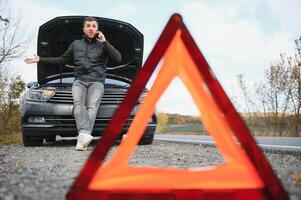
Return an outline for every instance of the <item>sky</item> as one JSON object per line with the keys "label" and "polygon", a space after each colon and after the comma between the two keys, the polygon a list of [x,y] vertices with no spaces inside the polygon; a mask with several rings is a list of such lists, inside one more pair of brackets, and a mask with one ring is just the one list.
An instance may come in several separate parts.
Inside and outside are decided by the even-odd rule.
{"label": "sky", "polygon": [[[251,84],[263,79],[265,69],[274,61],[278,59],[281,52],[292,53],[296,50],[294,40],[301,36],[300,16],[301,4],[300,0],[235,0],[231,1],[221,0],[167,0],[163,1],[155,0],[151,1],[127,0],[91,0],[87,1],[79,0],[11,0],[10,3],[14,12],[22,16],[22,23],[26,28],[23,34],[32,36],[32,43],[25,56],[12,64],[13,70],[20,74],[26,83],[37,79],[36,74],[36,65],[26,65],[22,59],[37,53],[36,44],[39,26],[57,16],[72,15],[81,15],[96,16],[116,19],[130,23],[144,34],[144,62],[148,56],[170,17],[174,13],[180,13],[187,27],[212,69],[215,75],[222,85],[226,92],[230,97],[235,91],[236,86],[235,75],[240,74],[245,74]],[[177,77],[169,87],[157,105],[157,111],[195,115],[199,113],[185,87]]]}

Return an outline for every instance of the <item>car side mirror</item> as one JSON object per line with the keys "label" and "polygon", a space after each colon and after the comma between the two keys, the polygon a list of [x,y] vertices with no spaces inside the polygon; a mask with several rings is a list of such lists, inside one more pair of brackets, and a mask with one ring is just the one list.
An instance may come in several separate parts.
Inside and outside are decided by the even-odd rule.
{"label": "car side mirror", "polygon": [[29,89],[33,87],[38,86],[38,82],[32,81],[34,82],[29,82],[27,85],[28,90]]}

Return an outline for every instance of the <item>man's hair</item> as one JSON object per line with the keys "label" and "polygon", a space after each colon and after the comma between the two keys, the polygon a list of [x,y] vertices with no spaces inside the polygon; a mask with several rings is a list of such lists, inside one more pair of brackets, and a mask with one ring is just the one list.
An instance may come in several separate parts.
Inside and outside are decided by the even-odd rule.
{"label": "man's hair", "polygon": [[97,19],[94,17],[88,16],[90,17],[85,17],[83,21],[83,26],[85,26],[86,21],[96,21],[98,25]]}

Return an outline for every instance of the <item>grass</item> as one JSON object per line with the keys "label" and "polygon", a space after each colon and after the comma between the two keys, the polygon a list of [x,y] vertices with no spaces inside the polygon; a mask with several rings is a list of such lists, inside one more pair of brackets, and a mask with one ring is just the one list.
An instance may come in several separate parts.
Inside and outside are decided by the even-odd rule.
{"label": "grass", "polygon": [[[199,124],[191,124],[173,125],[169,125],[169,124],[161,126],[159,124],[158,127],[157,132],[163,134],[165,133],[179,135],[177,134],[196,135],[208,135],[202,124],[198,123]],[[257,128],[251,128],[249,129],[252,135],[255,136],[286,136],[284,137],[294,136],[292,133],[287,131],[281,134],[278,132],[274,132],[271,127],[270,129],[269,127],[265,128],[255,127]]]}
{"label": "grass", "polygon": [[22,142],[22,135],[19,131],[19,133],[8,134],[4,134],[0,133],[0,146],[4,145],[15,144],[21,144]]}
{"label": "grass", "polygon": [[161,133],[166,133],[183,134],[196,134],[194,133],[200,134],[205,132],[204,128],[202,124],[185,124],[181,125],[167,125],[161,128]]}

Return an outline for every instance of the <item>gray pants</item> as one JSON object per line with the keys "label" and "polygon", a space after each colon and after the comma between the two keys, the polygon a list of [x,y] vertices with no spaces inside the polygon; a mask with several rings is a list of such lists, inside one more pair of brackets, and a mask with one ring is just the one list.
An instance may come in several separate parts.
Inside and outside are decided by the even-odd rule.
{"label": "gray pants", "polygon": [[72,87],[72,92],[74,103],[74,115],[76,122],[77,128],[79,133],[84,133],[91,134],[94,126],[96,116],[104,91],[104,86],[102,83],[98,82],[86,82],[78,80],[75,80]]}

